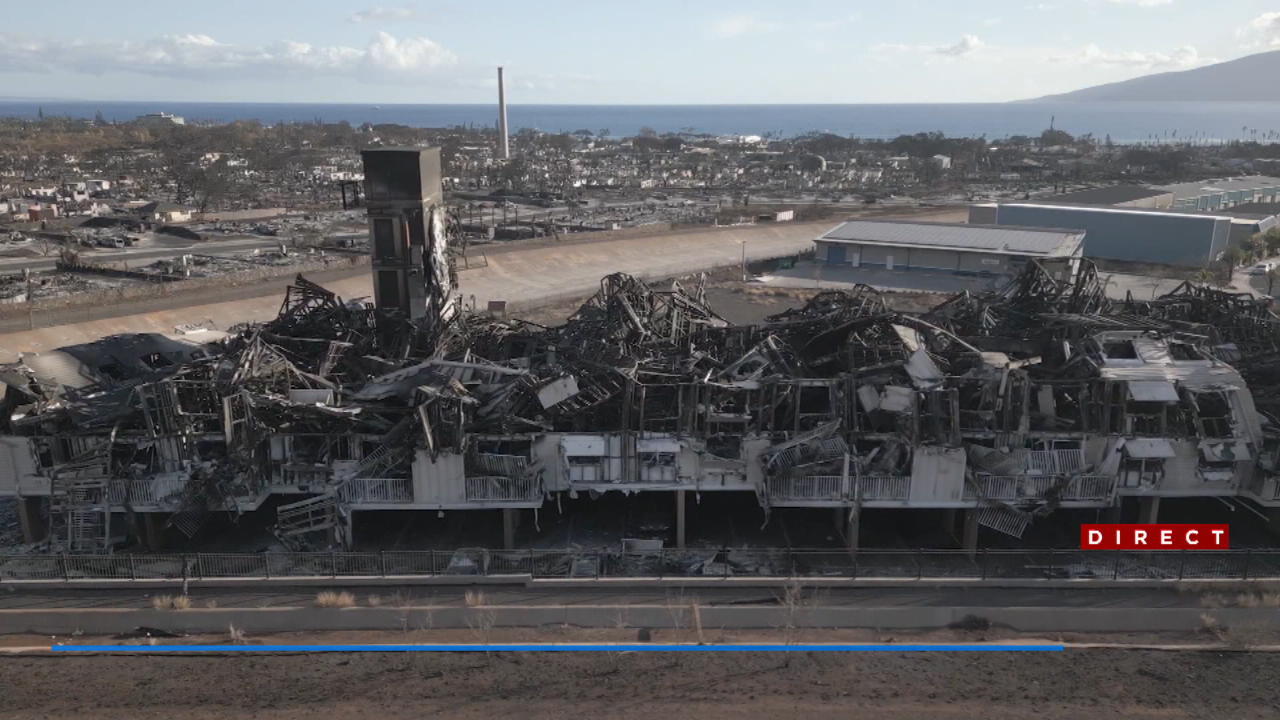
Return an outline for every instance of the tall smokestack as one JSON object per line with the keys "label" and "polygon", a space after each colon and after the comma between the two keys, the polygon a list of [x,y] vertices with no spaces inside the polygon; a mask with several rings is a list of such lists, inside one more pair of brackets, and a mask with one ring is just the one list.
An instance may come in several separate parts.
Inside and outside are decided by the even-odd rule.
{"label": "tall smokestack", "polygon": [[498,123],[498,130],[500,137],[500,155],[502,159],[509,159],[508,129],[503,72],[501,65],[498,69],[499,114]]}

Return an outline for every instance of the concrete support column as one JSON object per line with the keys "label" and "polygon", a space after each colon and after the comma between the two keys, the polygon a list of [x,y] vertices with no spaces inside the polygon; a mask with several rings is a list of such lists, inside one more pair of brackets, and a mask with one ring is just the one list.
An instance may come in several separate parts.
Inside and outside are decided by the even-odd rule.
{"label": "concrete support column", "polygon": [[515,549],[515,538],[519,523],[520,517],[518,508],[504,508],[502,511],[503,525],[503,543],[504,549],[510,550]]}
{"label": "concrete support column", "polygon": [[25,543],[34,543],[43,541],[47,538],[49,530],[44,511],[44,499],[39,497],[30,497],[28,498],[20,498],[17,504],[17,510],[20,526]]}
{"label": "concrete support column", "polygon": [[1160,501],[1160,497],[1141,497],[1139,504],[1139,513],[1138,524],[1153,524],[1158,522],[1158,516]]}
{"label": "concrete support column", "polygon": [[978,545],[979,526],[978,521],[978,513],[977,509],[966,509],[964,512],[964,523],[961,542],[963,548],[971,558],[975,556]]}
{"label": "concrete support column", "polygon": [[850,553],[855,553],[859,549],[860,535],[860,508],[841,509],[845,514],[845,525],[844,530],[846,545]]}
{"label": "concrete support column", "polygon": [[676,545],[678,549],[682,549],[686,547],[686,491],[680,490],[675,492],[676,516]]}

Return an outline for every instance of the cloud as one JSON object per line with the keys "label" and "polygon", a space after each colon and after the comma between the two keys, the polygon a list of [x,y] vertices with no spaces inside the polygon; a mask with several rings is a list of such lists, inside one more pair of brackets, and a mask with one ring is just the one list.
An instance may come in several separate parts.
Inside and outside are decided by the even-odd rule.
{"label": "cloud", "polygon": [[961,37],[957,42],[947,45],[880,44],[873,47],[874,51],[885,53],[911,53],[937,55],[955,58],[970,55],[988,46],[976,36],[967,34]]}
{"label": "cloud", "polygon": [[379,32],[375,38],[368,46],[363,59],[374,68],[387,70],[411,72],[423,70],[430,70],[454,64],[457,59],[454,54],[426,37],[408,38],[400,40],[386,32]]}
{"label": "cloud", "polygon": [[426,37],[398,38],[386,32],[378,32],[364,48],[344,46],[320,46],[289,40],[257,46],[234,45],[220,42],[205,34],[167,35],[140,42],[70,41],[31,38],[0,33],[0,68],[10,71],[46,73],[65,72],[92,75],[119,73],[149,76],[197,78],[262,76],[357,75],[370,80],[399,80],[457,64],[457,55]]}
{"label": "cloud", "polygon": [[962,36],[960,40],[952,45],[934,48],[933,53],[955,57],[967,55],[982,48],[984,44],[977,36],[967,34]]}
{"label": "cloud", "polygon": [[718,37],[727,38],[767,32],[777,29],[777,24],[765,21],[754,15],[747,14],[724,17],[714,22],[711,27],[711,33]]}
{"label": "cloud", "polygon": [[841,28],[861,23],[863,19],[861,13],[853,13],[844,16],[815,21],[811,24],[812,29],[816,31],[827,31]]}
{"label": "cloud", "polygon": [[417,17],[418,13],[415,9],[407,7],[383,7],[379,6],[356,12],[347,18],[350,23],[357,23],[387,21],[397,21],[411,20]]}
{"label": "cloud", "polygon": [[1146,8],[1152,8],[1171,4],[1173,0],[1106,0],[1106,2],[1116,5],[1123,5]]}
{"label": "cloud", "polygon": [[1255,48],[1263,46],[1280,46],[1280,12],[1267,12],[1259,15],[1237,30],[1237,36],[1246,41],[1248,47]]}
{"label": "cloud", "polygon": [[1189,68],[1217,62],[1215,58],[1201,56],[1194,46],[1182,46],[1167,53],[1159,52],[1124,51],[1107,51],[1094,44],[1089,44],[1080,49],[1054,55],[1049,58],[1055,62],[1080,65],[1101,66],[1116,66],[1149,69],[1176,69]]}

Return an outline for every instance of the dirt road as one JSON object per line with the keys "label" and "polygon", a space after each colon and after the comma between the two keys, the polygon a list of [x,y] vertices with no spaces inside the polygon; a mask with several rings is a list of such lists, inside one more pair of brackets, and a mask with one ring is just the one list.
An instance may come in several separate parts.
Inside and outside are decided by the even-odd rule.
{"label": "dirt road", "polygon": [[[1107,649],[1041,653],[836,654],[832,653],[454,653],[209,656],[0,656],[0,718],[116,718],[173,720],[267,718],[390,720],[427,717],[486,718],[516,716],[524,718],[871,718],[913,720],[1067,718],[1271,718],[1280,715],[1280,703],[1267,680],[1280,673],[1280,654],[1218,651],[1182,652]],[[581,631],[541,630],[545,636],[580,639]]]}

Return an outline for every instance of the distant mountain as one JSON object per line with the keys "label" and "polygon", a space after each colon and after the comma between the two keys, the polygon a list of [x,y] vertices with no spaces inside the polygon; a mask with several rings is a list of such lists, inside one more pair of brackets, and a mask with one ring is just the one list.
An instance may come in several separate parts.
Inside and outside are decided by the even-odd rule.
{"label": "distant mountain", "polygon": [[1168,101],[1250,102],[1280,102],[1280,51],[1270,51],[1190,70],[1160,73],[1092,87],[1066,93],[1036,98],[1031,102]]}

